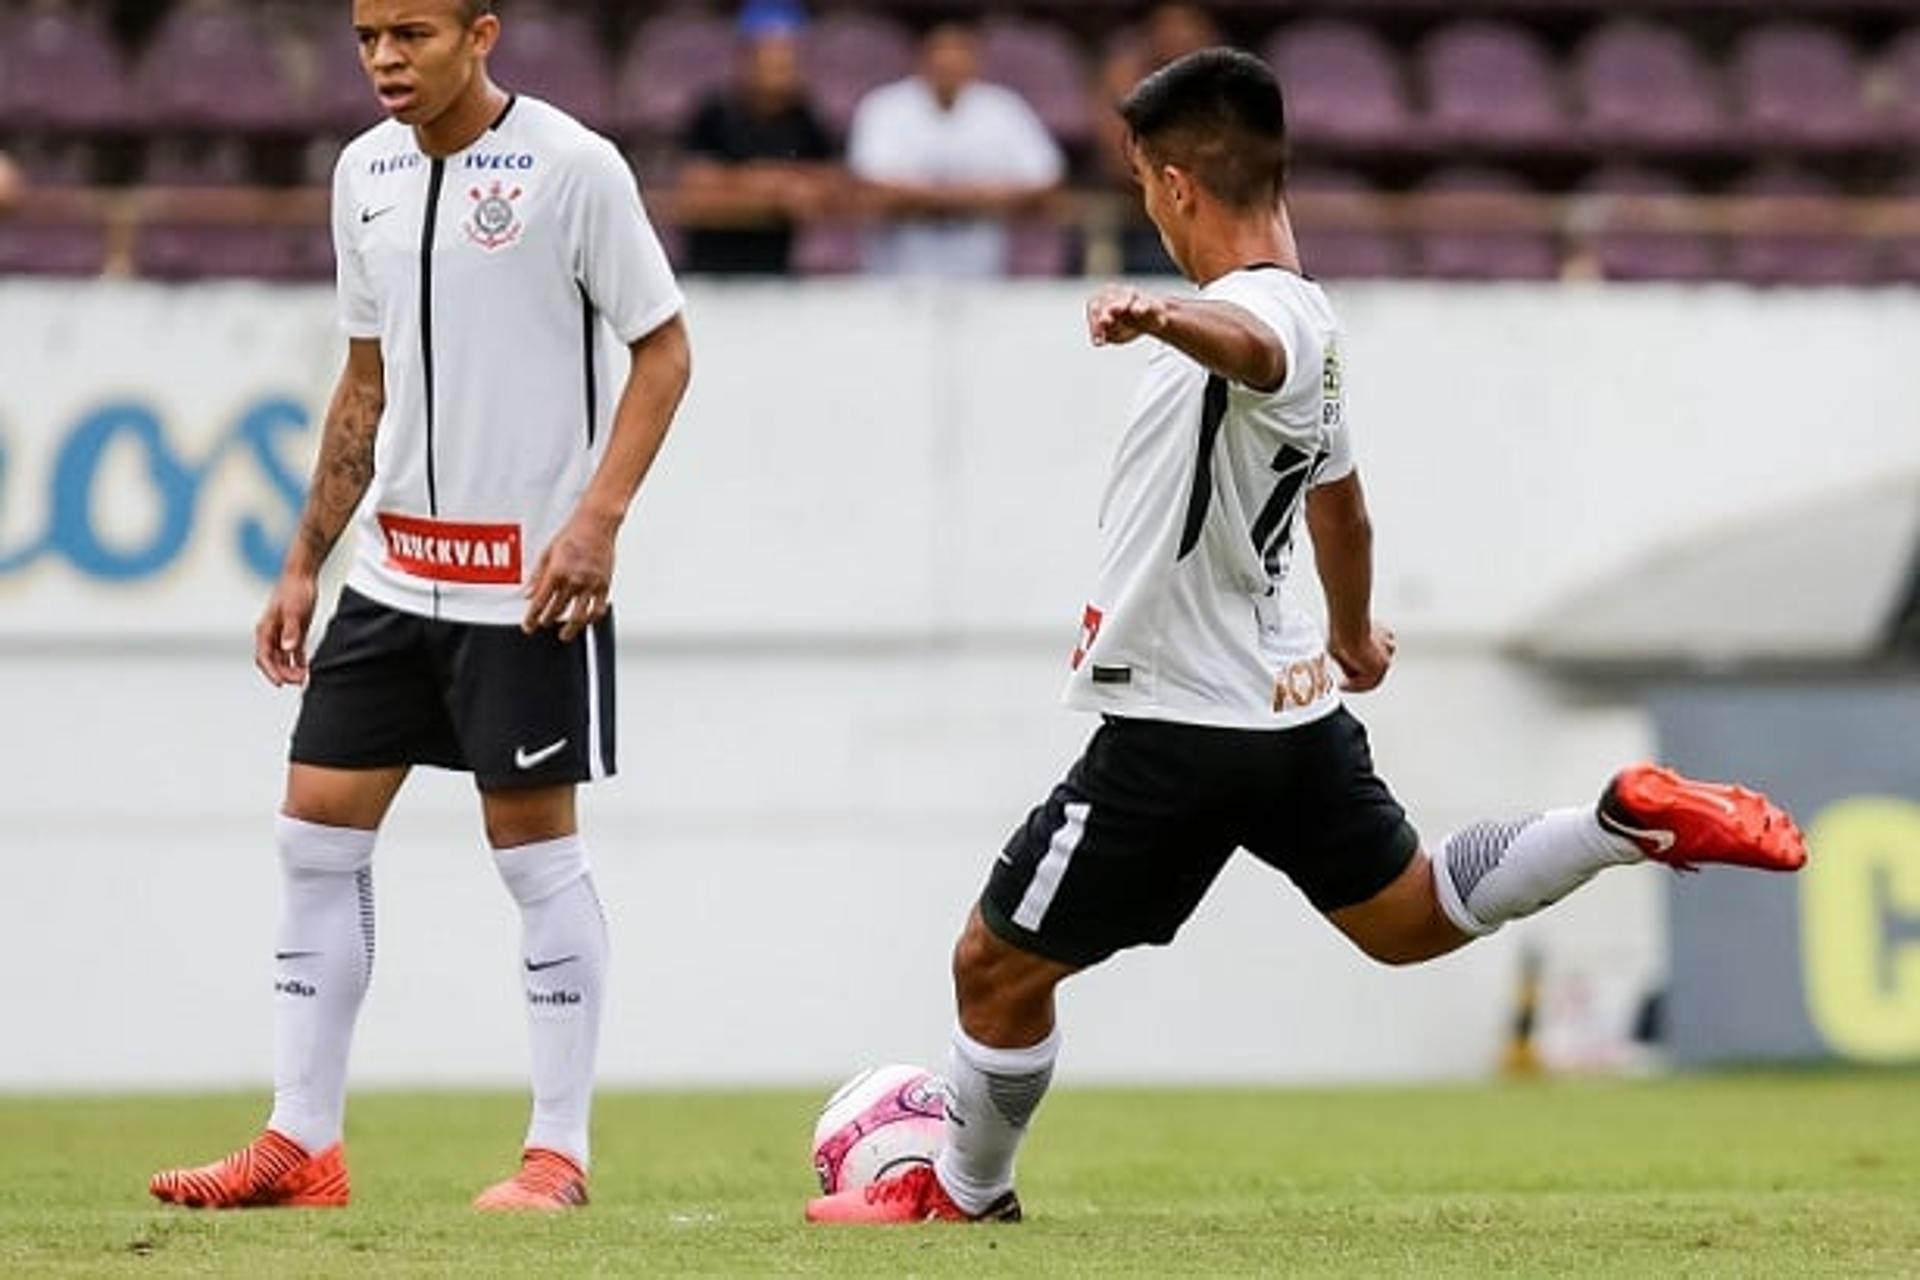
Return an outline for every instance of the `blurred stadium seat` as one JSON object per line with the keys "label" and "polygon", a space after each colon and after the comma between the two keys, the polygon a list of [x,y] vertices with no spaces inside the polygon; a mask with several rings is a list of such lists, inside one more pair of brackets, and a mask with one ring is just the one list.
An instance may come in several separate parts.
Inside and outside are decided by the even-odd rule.
{"label": "blurred stadium seat", "polygon": [[99,18],[88,10],[51,9],[11,16],[0,10],[0,47],[4,48],[5,77],[0,86],[0,117],[11,128],[40,128],[52,130],[98,130],[135,127],[147,117],[127,93],[127,67]]}
{"label": "blurred stadium seat", "polygon": [[[1420,270],[1427,277],[1451,280],[1548,280],[1560,274],[1559,254],[1551,236],[1527,230],[1507,230],[1490,225],[1485,229],[1454,228],[1426,233],[1420,239]],[[1519,178],[1505,170],[1466,166],[1442,169],[1423,183],[1423,191],[1496,197],[1529,194],[1529,189]]]}
{"label": "blurred stadium seat", "polygon": [[490,59],[490,68],[504,83],[552,103],[593,127],[604,130],[614,128],[613,98],[607,54],[585,14],[554,6],[533,6],[522,3],[514,8],[512,40],[503,40]]}
{"label": "blurred stadium seat", "polygon": [[1745,233],[1735,240],[1730,250],[1729,275],[1749,284],[1805,286],[1865,284],[1875,278],[1872,247],[1860,240],[1821,227],[1796,199],[1830,197],[1836,193],[1833,184],[1807,171],[1785,167],[1770,167],[1755,173],[1736,186],[1733,195],[1774,198],[1778,202],[1755,213]]}
{"label": "blurred stadium seat", "polygon": [[107,254],[106,231],[101,225],[62,225],[17,221],[0,221],[0,275],[95,276],[105,268]]}
{"label": "blurred stadium seat", "polygon": [[1566,121],[1558,99],[1553,69],[1543,45],[1525,28],[1493,21],[1469,20],[1450,25],[1433,34],[1422,48],[1421,63],[1429,110],[1428,126],[1440,140],[1453,144],[1544,145],[1564,140]]}
{"label": "blurred stadium seat", "polygon": [[1889,123],[1896,127],[1909,143],[1920,142],[1920,27],[1913,27],[1891,43],[1884,65],[1885,87],[1888,98]]}
{"label": "blurred stadium seat", "polygon": [[1091,134],[1089,79],[1085,57],[1066,30],[1052,24],[998,17],[985,23],[982,29],[982,79],[1009,87],[1025,98],[1048,129],[1067,147],[1085,145]]}
{"label": "blurred stadium seat", "polygon": [[1278,74],[1288,96],[1289,125],[1303,143],[1330,142],[1352,146],[1379,145],[1405,139],[1414,124],[1399,69],[1385,43],[1366,26],[1338,20],[1318,20],[1289,25],[1269,41],[1264,54]]}
{"label": "blurred stadium seat", "polygon": [[[1339,226],[1301,226],[1298,236],[1302,257],[1312,276],[1328,279],[1357,278],[1388,278],[1407,274],[1407,254],[1401,241],[1390,233]],[[1289,187],[1296,195],[1337,194],[1372,194],[1373,188],[1360,175],[1344,170],[1312,169],[1293,173]]]}
{"label": "blurred stadium seat", "polygon": [[859,13],[834,13],[823,17],[808,29],[804,43],[805,66],[813,89],[813,100],[828,128],[844,136],[859,101],[872,89],[910,74],[915,62],[915,46],[909,29],[897,21],[876,15]]}
{"label": "blurred stadium seat", "polygon": [[794,269],[802,275],[813,276],[845,275],[860,272],[863,263],[864,241],[859,224],[840,221],[819,221],[804,228],[796,240],[793,252]]}
{"label": "blurred stadium seat", "polygon": [[1689,39],[1679,30],[1630,19],[1610,23],[1596,30],[1582,43],[1575,57],[1575,76],[1583,109],[1582,123],[1589,138],[1605,146],[1695,146],[1723,139],[1725,120],[1708,75]]}
{"label": "blurred stadium seat", "polygon": [[[175,9],[159,28],[140,62],[136,83],[145,119],[162,127],[193,130],[294,131],[308,124],[301,108],[291,97],[281,31],[252,8],[237,6],[205,7],[191,6]],[[260,64],[263,50],[268,62]]]}
{"label": "blurred stadium seat", "polygon": [[[1694,0],[1619,10],[1595,0],[1288,6],[1276,1],[1225,6],[1213,14],[1233,41],[1260,50],[1284,82],[1301,187],[1352,198],[1303,206],[1298,231],[1325,276],[1548,274],[1541,245],[1591,248],[1601,274],[1616,279],[1856,280],[1910,280],[1914,217],[1869,203],[1872,196],[1920,203],[1920,193],[1890,183],[1920,144],[1920,28],[1884,1],[1762,0],[1738,6]],[[338,5],[326,0],[0,1],[0,140],[40,190],[86,185],[227,188],[242,206],[256,188],[296,183],[324,187],[338,144],[380,118]],[[494,70],[509,87],[550,99],[614,137],[635,158],[662,228],[673,230],[676,148],[693,109],[734,75],[738,4],[721,0],[511,0]],[[1071,155],[1081,200],[1063,204],[1064,226],[1019,232],[1018,270],[1041,275],[1087,263],[1134,262],[1127,247],[1153,239],[1111,169],[1112,138],[1095,91],[1096,58],[1142,48],[1138,14],[1123,4],[1013,0],[982,17],[984,76],[1022,94]],[[917,0],[820,1],[801,37],[804,68],[820,119],[842,137],[863,95],[914,70],[918,32],[954,10]],[[1782,167],[1815,176],[1788,214],[1744,228],[1711,212],[1730,175]],[[1448,191],[1459,164],[1509,192],[1532,192],[1533,226],[1459,227],[1428,193]],[[274,263],[259,243],[224,252],[190,247],[247,221],[231,213],[212,218],[206,237],[169,233],[167,250],[133,253],[134,263]],[[860,255],[848,208],[804,238],[795,268],[809,274],[856,270]],[[1600,202],[1631,221],[1651,206],[1657,225],[1593,227],[1581,222],[1589,196],[1666,196],[1666,203]],[[12,262],[31,244],[48,245],[47,270],[96,258],[29,226],[13,237]],[[1781,230],[1822,201],[1823,235]],[[138,239],[144,205],[122,207]],[[1323,209],[1358,222],[1316,222]]]}
{"label": "blurred stadium seat", "polygon": [[1731,73],[1744,124],[1756,145],[1786,141],[1803,145],[1844,146],[1870,142],[1874,129],[1867,110],[1862,72],[1846,39],[1833,29],[1806,23],[1775,23],[1752,29],[1742,36],[1733,54]]}
{"label": "blurred stadium seat", "polygon": [[672,137],[706,94],[724,85],[732,75],[736,41],[731,27],[722,19],[701,14],[677,13],[651,19],[640,25],[622,68],[619,118],[626,127],[661,137]]}
{"label": "blurred stadium seat", "polygon": [[[1697,233],[1677,231],[1641,231],[1633,232],[1604,232],[1596,236],[1592,246],[1601,278],[1611,280],[1634,281],[1702,281],[1714,278],[1719,268],[1710,238]],[[1644,168],[1619,166],[1606,168],[1591,176],[1581,190],[1594,195],[1655,196],[1684,196],[1686,187],[1671,174]]]}

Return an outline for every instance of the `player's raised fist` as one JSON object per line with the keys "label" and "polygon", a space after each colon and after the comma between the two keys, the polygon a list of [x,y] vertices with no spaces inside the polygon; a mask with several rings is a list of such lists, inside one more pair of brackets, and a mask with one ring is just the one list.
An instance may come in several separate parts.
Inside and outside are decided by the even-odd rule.
{"label": "player's raised fist", "polygon": [[1087,319],[1090,338],[1094,346],[1125,344],[1140,336],[1159,332],[1164,323],[1168,306],[1167,300],[1130,286],[1109,285],[1102,288],[1087,304]]}
{"label": "player's raised fist", "polygon": [[1397,649],[1397,639],[1389,628],[1375,624],[1365,637],[1349,642],[1338,638],[1329,641],[1328,652],[1343,672],[1342,689],[1349,692],[1366,692],[1379,686],[1385,679]]}

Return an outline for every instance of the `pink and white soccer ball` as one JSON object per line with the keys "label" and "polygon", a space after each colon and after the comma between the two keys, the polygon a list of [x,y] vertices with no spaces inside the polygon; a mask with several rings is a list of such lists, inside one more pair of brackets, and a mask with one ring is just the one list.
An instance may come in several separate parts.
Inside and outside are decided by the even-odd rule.
{"label": "pink and white soccer ball", "polygon": [[916,1066],[895,1064],[865,1069],[836,1090],[822,1109],[813,1134],[813,1164],[824,1194],[860,1188],[902,1172],[914,1164],[930,1164],[944,1143],[944,1082],[929,1072]]}

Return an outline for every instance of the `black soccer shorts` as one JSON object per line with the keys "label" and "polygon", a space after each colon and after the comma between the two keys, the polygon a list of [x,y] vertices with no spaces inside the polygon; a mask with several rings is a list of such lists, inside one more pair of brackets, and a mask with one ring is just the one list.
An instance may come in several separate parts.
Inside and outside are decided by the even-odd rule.
{"label": "black soccer shorts", "polygon": [[391,608],[346,589],[312,661],[289,754],[295,763],[350,769],[422,764],[472,773],[483,791],[591,781],[615,770],[614,635],[611,612],[569,644],[550,627],[530,635],[513,625],[484,625],[441,621]]}
{"label": "black soccer shorts", "polygon": [[1111,717],[1096,731],[1080,761],[1013,835],[993,868],[979,904],[983,918],[996,935],[1020,949],[1070,965],[1092,965],[1127,947],[1170,943],[1238,847],[1287,875],[1322,913],[1364,902],[1400,876],[1418,850],[1419,838],[1385,784],[1375,775],[1364,726],[1343,708],[1318,721],[1283,730],[1246,730]]}

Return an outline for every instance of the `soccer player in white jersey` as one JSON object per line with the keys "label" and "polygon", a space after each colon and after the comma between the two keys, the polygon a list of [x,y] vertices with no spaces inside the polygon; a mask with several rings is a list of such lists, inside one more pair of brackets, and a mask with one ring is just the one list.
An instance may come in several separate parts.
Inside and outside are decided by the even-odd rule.
{"label": "soccer player in white jersey", "polygon": [[[1372,766],[1366,735],[1339,695],[1377,687],[1394,657],[1394,637],[1371,617],[1371,532],[1345,413],[1339,325],[1320,287],[1303,275],[1281,193],[1286,141],[1281,91],[1261,61],[1221,48],[1188,56],[1144,80],[1120,106],[1147,212],[1200,296],[1171,298],[1115,286],[1096,295],[1086,315],[1094,345],[1151,341],[1154,353],[1120,445],[1100,518],[1105,550],[1073,663],[1068,703],[1104,715],[1081,760],[1012,836],[958,942],[952,962],[959,1014],[950,1056],[947,1142],[935,1165],[810,1203],[806,1216],[820,1222],[1017,1221],[1014,1154],[1049,1083],[1060,1041],[1052,993],[1061,980],[1130,946],[1169,943],[1238,846],[1287,875],[1360,950],[1389,965],[1427,961],[1557,900],[1606,867],[1650,859],[1677,866],[1713,862],[1792,871],[1806,855],[1789,816],[1752,791],[1690,781],[1646,764],[1616,774],[1598,802],[1468,826],[1428,853]],[[1303,508],[1328,609],[1328,630],[1282,603],[1296,514]]]}
{"label": "soccer player in white jersey", "polygon": [[[520,969],[532,1040],[533,1113],[518,1174],[480,1194],[480,1209],[558,1209],[585,1203],[589,1109],[608,949],[605,924],[575,817],[575,786],[613,772],[613,635],[609,604],[617,531],[664,438],[690,375],[682,300],[625,162],[611,144],[550,105],[496,88],[485,67],[502,29],[489,0],[353,0],[352,17],[364,66],[389,117],[346,147],[334,175],[333,214],[341,321],[350,342],[298,531],[256,633],[256,664],[273,685],[305,685],[276,836],[285,892],[275,957],[275,1105],[261,1137],[215,1165],[155,1174],[152,1193],[190,1207],[344,1206],[350,1193],[341,1143],[348,1046],[374,958],[371,864],[377,830],[412,765],[471,772],[497,868],[522,913]],[[320,567],[350,520],[357,520],[358,556],[312,664],[304,655]]]}

